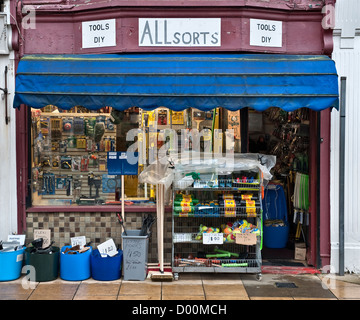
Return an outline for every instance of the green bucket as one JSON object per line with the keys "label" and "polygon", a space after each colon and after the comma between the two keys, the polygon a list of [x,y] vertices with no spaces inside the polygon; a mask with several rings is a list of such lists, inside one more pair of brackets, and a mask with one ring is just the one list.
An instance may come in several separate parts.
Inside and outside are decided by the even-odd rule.
{"label": "green bucket", "polygon": [[31,253],[32,247],[26,248],[25,253],[25,264],[33,267],[35,272],[35,278],[32,278],[31,275],[32,270],[28,270],[27,273],[30,274],[30,280],[34,280],[37,282],[45,282],[54,280],[58,278],[59,270],[59,266],[60,248],[53,246],[51,255],[50,253],[43,254],[37,253]]}

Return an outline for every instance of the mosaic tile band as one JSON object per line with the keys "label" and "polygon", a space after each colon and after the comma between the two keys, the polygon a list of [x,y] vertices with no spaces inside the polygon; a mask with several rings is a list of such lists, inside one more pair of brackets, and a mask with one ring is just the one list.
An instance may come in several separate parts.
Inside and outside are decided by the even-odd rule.
{"label": "mosaic tile band", "polygon": [[[34,229],[50,229],[52,238],[55,242],[55,245],[60,247],[70,244],[70,238],[78,236],[85,236],[87,242],[91,241],[91,245],[94,249],[99,244],[105,241],[109,238],[113,239],[116,245],[121,244],[121,227],[115,213],[106,213],[102,212],[94,213],[81,213],[83,212],[65,213],[60,212],[58,213],[27,213],[26,223],[27,227],[26,238],[28,244],[34,239]],[[171,263],[171,213],[167,213],[165,217],[166,221],[165,225],[164,240],[164,258],[166,263]],[[126,213],[125,218],[125,228],[128,230],[140,230],[142,225],[143,214],[139,213]],[[157,246],[156,223],[154,223],[151,229],[152,233],[150,237],[148,263],[157,263]]]}

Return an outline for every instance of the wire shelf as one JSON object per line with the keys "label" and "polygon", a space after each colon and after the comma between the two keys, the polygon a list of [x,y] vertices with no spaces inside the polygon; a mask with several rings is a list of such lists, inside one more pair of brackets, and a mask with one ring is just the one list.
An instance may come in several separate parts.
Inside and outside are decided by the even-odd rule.
{"label": "wire shelf", "polygon": [[257,267],[261,265],[260,259],[219,259],[213,258],[205,259],[207,258],[184,259],[174,259],[174,266],[177,267],[189,268],[187,267],[196,268],[202,268],[206,267],[207,268],[211,267],[220,268],[252,268]]}
{"label": "wire shelf", "polygon": [[231,207],[211,206],[200,206],[202,205],[189,208],[174,207],[173,215],[180,218],[185,217],[229,217],[227,218],[236,217],[256,217],[262,214],[261,206],[249,207],[244,206],[229,208]]}
{"label": "wire shelf", "polygon": [[[197,243],[202,244],[203,242],[203,234],[198,232],[199,233],[189,233],[181,232],[179,233],[174,233],[173,236],[173,242],[174,244],[181,243]],[[225,236],[224,243],[235,243],[235,237],[234,239],[228,238],[226,234],[222,234],[223,238]],[[257,240],[260,240],[260,235],[256,235]]]}

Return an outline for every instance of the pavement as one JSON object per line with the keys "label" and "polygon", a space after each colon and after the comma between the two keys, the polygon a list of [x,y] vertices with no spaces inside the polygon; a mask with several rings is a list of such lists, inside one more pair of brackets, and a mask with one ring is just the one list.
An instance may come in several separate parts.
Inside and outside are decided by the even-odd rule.
{"label": "pavement", "polygon": [[256,275],[246,274],[181,273],[178,280],[170,282],[155,282],[148,278],[143,281],[126,281],[122,278],[114,281],[97,281],[91,278],[83,281],[66,281],[59,278],[48,282],[28,282],[25,275],[16,280],[5,282],[0,282],[0,300],[128,300],[133,302],[139,300],[196,301],[209,300],[213,301],[252,300],[360,300],[360,275],[354,274],[347,274],[340,276],[329,274],[298,274],[294,275],[284,274],[263,274],[261,280],[257,280]]}

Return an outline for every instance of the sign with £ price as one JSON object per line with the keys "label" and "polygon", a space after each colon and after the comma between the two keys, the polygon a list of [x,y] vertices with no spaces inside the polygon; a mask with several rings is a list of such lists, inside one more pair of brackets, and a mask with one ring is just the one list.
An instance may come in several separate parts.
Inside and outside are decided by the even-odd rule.
{"label": "sign with \u00a3 price", "polygon": [[71,240],[71,246],[73,247],[77,245],[79,245],[81,249],[82,248],[85,246],[86,242],[86,237],[84,236],[80,236],[76,237],[72,237],[70,240]]}
{"label": "sign with \u00a3 price", "polygon": [[98,245],[97,248],[99,252],[102,257],[106,257],[107,255],[111,257],[116,255],[118,252],[116,248],[116,246],[112,238]]}
{"label": "sign with \u00a3 price", "polygon": [[203,233],[203,244],[223,244],[223,233]]}

